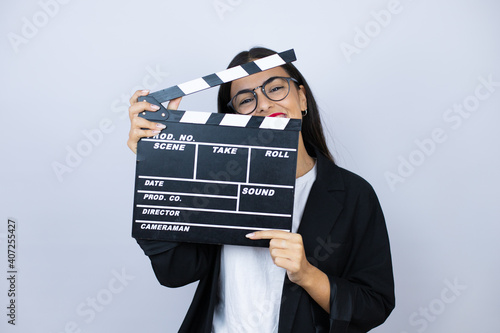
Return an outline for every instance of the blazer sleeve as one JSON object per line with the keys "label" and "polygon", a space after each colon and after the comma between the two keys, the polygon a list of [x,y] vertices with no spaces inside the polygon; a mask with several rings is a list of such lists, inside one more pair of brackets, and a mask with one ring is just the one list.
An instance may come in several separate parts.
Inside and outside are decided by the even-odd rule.
{"label": "blazer sleeve", "polygon": [[373,189],[366,183],[363,190],[357,193],[355,203],[351,210],[352,211],[350,227],[352,246],[342,273],[337,276],[329,275],[330,287],[330,332],[366,332],[384,322],[395,306],[394,285],[390,248],[387,230],[381,207]]}
{"label": "blazer sleeve", "polygon": [[150,259],[155,275],[161,285],[168,287],[180,287],[199,280],[206,275],[213,267],[217,253],[217,245],[188,243],[182,243],[148,240],[141,240],[137,239],[137,241],[145,253]]}

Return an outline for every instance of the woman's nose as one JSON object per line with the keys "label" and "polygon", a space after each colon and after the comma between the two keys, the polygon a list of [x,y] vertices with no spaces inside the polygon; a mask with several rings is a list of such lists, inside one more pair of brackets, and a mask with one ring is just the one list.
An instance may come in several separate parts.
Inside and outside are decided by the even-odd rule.
{"label": "woman's nose", "polygon": [[258,95],[257,101],[258,103],[255,111],[255,115],[264,116],[265,116],[271,111],[270,109],[272,106],[274,102],[267,98],[261,90],[260,89],[256,91],[257,97]]}

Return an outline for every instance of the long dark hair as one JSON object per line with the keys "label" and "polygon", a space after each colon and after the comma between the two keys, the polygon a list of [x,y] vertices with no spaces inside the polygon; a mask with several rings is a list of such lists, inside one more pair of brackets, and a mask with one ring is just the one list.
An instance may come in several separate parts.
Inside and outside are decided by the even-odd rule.
{"label": "long dark hair", "polygon": [[[322,127],[318,108],[312,92],[304,77],[293,64],[288,63],[281,66],[287,73],[291,77],[297,80],[299,85],[304,85],[307,102],[307,115],[303,118],[301,131],[305,146],[308,150],[312,149],[311,145],[316,147],[321,153],[333,161],[333,158],[327,146]],[[247,51],[243,51],[236,55],[230,63],[228,68],[233,67],[278,53],[270,49],[259,47],[255,47]],[[231,98],[230,94],[231,82],[221,84],[218,95],[218,113],[234,113],[227,105]]]}

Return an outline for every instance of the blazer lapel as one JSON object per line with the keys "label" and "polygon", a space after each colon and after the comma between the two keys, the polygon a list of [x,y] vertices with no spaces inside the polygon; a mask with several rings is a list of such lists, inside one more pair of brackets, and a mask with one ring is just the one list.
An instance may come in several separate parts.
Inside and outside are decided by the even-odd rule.
{"label": "blazer lapel", "polygon": [[334,225],[339,215],[343,208],[344,200],[344,185],[339,168],[318,152],[317,165],[317,178],[311,189],[304,211],[298,231],[303,237],[305,251],[307,257],[313,257],[315,248],[319,245],[318,241],[327,237]]}
{"label": "blazer lapel", "polygon": [[[341,177],[339,168],[316,150],[317,162],[317,177],[311,189],[304,211],[298,231],[302,235],[306,256],[313,259],[315,249],[320,243],[330,232],[343,208],[344,196],[344,185]],[[280,312],[279,332],[291,332],[298,305],[303,291],[299,286],[291,282],[286,275],[283,290],[282,302]]]}

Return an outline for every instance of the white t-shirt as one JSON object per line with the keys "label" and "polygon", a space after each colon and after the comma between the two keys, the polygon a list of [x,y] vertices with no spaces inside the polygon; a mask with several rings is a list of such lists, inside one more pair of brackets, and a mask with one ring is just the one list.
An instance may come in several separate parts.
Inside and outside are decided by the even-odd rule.
{"label": "white t-shirt", "polygon": [[[221,268],[219,280],[218,301],[214,314],[212,333],[277,332],[282,291],[286,270],[275,265],[272,260],[268,248],[224,245],[221,254]],[[316,178],[316,164],[311,170],[301,177],[296,179],[292,230],[294,234],[298,229],[310,190]]]}

